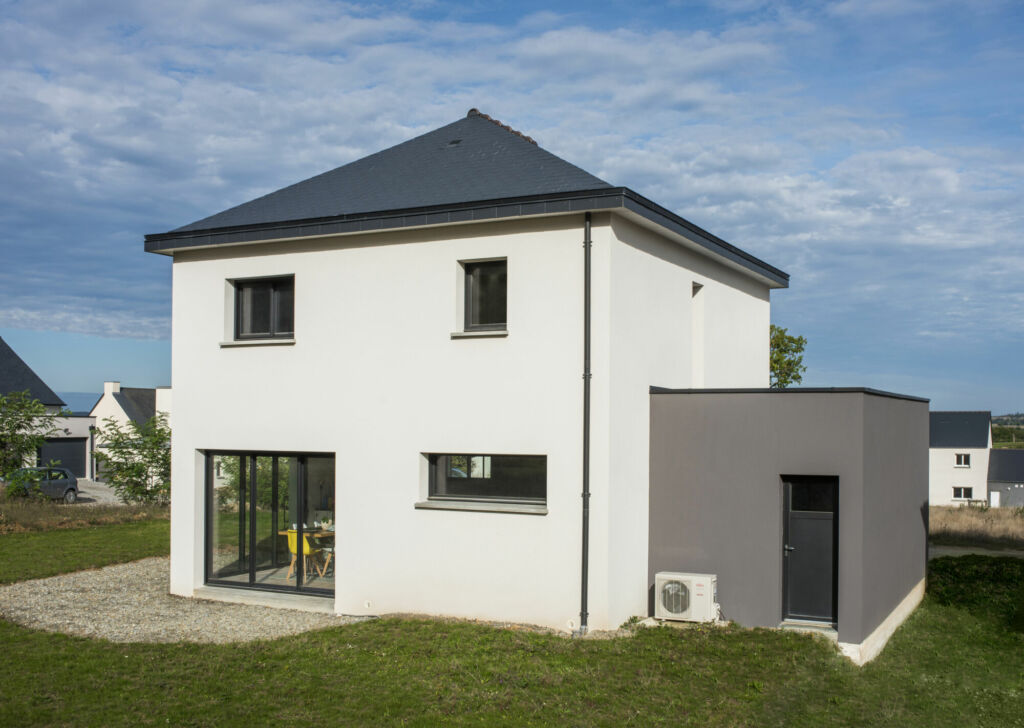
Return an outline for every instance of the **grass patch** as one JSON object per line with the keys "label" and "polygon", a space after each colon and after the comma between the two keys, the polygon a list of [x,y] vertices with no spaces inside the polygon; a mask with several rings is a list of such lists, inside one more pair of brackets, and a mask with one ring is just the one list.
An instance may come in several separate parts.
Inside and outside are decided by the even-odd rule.
{"label": "grass patch", "polygon": [[22,497],[10,497],[0,494],[0,534],[65,529],[78,529],[92,526],[139,522],[156,519],[169,519],[169,507],[164,506],[137,504],[80,504],[66,505],[61,502]]}
{"label": "grass patch", "polygon": [[860,670],[839,656],[830,645],[807,636],[766,630],[697,627],[640,630],[634,638],[573,641],[549,635],[437,620],[388,619],[334,628],[268,642],[228,645],[123,645],[31,631],[0,621],[0,637],[6,664],[19,666],[0,681],[0,725],[168,725],[211,726],[330,723],[343,725],[406,726],[465,725],[492,726],[655,726],[659,725],[744,726],[905,726],[1022,725],[1024,634],[1007,626],[1015,595],[1024,583],[1024,560],[966,557],[933,561],[928,596],[875,662]]}
{"label": "grass patch", "polygon": [[929,511],[929,540],[934,544],[990,546],[1008,548],[1024,548],[1024,508],[991,508],[987,506],[930,506]]}
{"label": "grass patch", "polygon": [[141,522],[99,526],[73,530],[54,530],[42,532],[10,533],[0,536],[0,584],[48,576],[156,556],[167,555],[169,551],[169,520],[149,520]]}

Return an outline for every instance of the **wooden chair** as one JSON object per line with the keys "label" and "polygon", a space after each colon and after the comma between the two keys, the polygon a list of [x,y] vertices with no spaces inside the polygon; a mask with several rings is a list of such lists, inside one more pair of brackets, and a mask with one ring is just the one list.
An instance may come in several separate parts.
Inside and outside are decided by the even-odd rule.
{"label": "wooden chair", "polygon": [[[308,535],[303,534],[303,551],[306,576],[308,576],[311,563],[318,575],[322,577],[327,566],[322,564],[321,556],[322,550],[311,545]],[[297,562],[297,539],[298,535],[296,529],[289,529],[287,532],[288,546],[291,556],[291,560],[288,574],[286,578],[291,578],[295,570]]]}

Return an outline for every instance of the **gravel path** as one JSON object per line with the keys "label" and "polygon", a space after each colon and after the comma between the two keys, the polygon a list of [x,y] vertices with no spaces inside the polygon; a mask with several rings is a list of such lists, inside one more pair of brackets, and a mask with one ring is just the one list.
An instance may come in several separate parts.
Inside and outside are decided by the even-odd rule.
{"label": "gravel path", "polygon": [[168,592],[169,558],[159,557],[108,567],[18,583],[0,587],[0,617],[30,628],[121,642],[171,642],[222,643],[270,639],[315,629],[349,623],[358,619],[295,610],[207,601],[170,596]]}

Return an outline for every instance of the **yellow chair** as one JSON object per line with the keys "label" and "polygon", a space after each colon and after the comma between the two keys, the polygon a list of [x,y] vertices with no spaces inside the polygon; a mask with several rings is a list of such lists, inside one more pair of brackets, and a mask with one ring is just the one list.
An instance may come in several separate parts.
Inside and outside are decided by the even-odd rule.
{"label": "yellow chair", "polygon": [[[322,577],[325,567],[320,567],[322,549],[312,547],[308,535],[303,534],[303,552],[306,576],[310,575],[309,574],[310,563],[316,571],[318,575]],[[287,531],[288,547],[292,557],[290,564],[288,574],[286,578],[291,578],[294,572],[297,561],[297,529],[290,529]]]}

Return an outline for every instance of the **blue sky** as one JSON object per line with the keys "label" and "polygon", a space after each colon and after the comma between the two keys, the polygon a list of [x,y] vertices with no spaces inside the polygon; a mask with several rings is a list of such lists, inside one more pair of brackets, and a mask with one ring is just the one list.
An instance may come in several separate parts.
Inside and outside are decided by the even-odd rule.
{"label": "blue sky", "polygon": [[772,321],[808,338],[806,385],[874,387],[930,397],[933,409],[1024,411],[1020,369],[1024,348],[1024,6],[1016,1],[852,0],[818,3],[729,0],[656,3],[429,2],[356,4],[311,0],[285,3],[0,1],[0,217],[0,334],[57,391],[101,391],[103,380],[119,378],[127,387],[170,383],[170,259],[142,252],[143,234],[169,230],[458,119],[473,106],[534,137],[544,147],[614,184],[628,186],[791,274],[791,288],[772,295]]}

